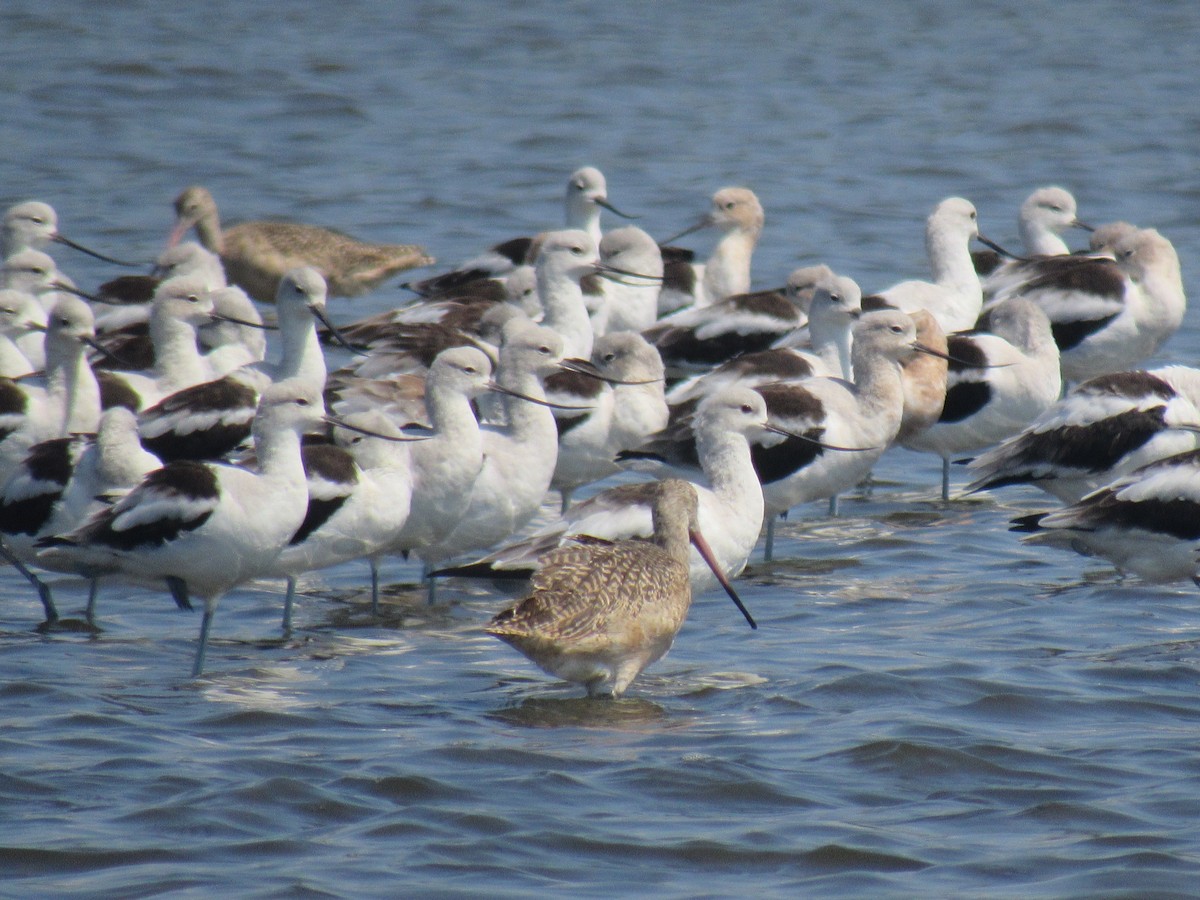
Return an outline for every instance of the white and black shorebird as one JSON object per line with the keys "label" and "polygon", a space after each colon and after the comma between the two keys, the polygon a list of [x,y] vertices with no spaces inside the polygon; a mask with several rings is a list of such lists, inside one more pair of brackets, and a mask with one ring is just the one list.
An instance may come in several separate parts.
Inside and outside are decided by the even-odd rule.
{"label": "white and black shorebird", "polygon": [[135,266],[140,264],[127,262],[99,253],[69,239],[58,230],[58,215],[53,207],[41,201],[24,201],[9,207],[0,221],[0,260],[24,250],[43,250],[52,244],[67,246],[99,260],[124,266]]}
{"label": "white and black shorebird", "polygon": [[1033,300],[1047,312],[1060,353],[1063,379],[1074,384],[1097,375],[1136,368],[1153,355],[1179,327],[1187,306],[1178,257],[1171,243],[1154,229],[1140,229],[1118,236],[1112,243],[1113,259],[1101,256],[1061,256],[1042,259],[1031,277],[996,294],[996,302],[1016,296]]}
{"label": "white and black shorebird", "polygon": [[194,678],[202,674],[212,619],[223,594],[266,572],[303,520],[309,499],[301,451],[301,433],[322,425],[323,405],[319,390],[302,380],[278,382],[263,393],[254,427],[257,472],[229,465],[183,461],[172,462],[146,476],[131,492],[72,531],[43,540],[44,555],[66,554],[77,564],[111,568],[124,580],[156,587],[167,581],[178,606],[189,608],[191,595],[204,600],[204,611],[192,673]]}
{"label": "white and black shorebird", "polygon": [[54,623],[58,618],[50,587],[29,568],[36,565],[86,577],[90,582],[86,613],[88,623],[94,620],[99,579],[111,569],[76,565],[62,558],[55,567],[38,557],[37,539],[73,529],[162,464],[140,446],[135,415],[125,407],[115,407],[102,413],[96,434],[74,434],[34,444],[0,492],[0,542],[3,553],[34,586],[42,602],[47,622]]}
{"label": "white and black shorebird", "polygon": [[[770,447],[753,447],[754,466],[761,481],[769,524],[776,516],[801,503],[831,498],[861,482],[894,439],[901,425],[905,400],[900,363],[915,354],[937,352],[917,342],[915,321],[908,315],[892,309],[865,314],[855,327],[852,353],[855,382],[851,383],[838,378],[822,377],[759,386],[772,421],[794,436]],[[767,554],[770,559],[772,532],[768,530]]]}
{"label": "white and black shorebird", "polygon": [[719,190],[712,196],[711,211],[692,226],[668,239],[667,243],[697,231],[711,229],[718,231],[720,235],[706,262],[695,263],[690,252],[668,247],[663,250],[664,268],[664,283],[659,295],[659,316],[687,307],[703,307],[719,302],[730,296],[749,293],[751,288],[751,260],[764,224],[764,212],[755,192],[743,187],[727,187]]}
{"label": "white and black shorebird", "polygon": [[1077,203],[1075,197],[1063,187],[1051,186],[1036,189],[1022,203],[1018,213],[1018,228],[1025,255],[1022,259],[1006,258],[994,250],[976,251],[971,254],[981,278],[985,299],[1015,280],[1023,279],[1022,270],[1042,257],[1064,255],[1072,252],[1062,237],[1062,232],[1070,228],[1077,228],[1090,232],[1095,229],[1077,218]]}
{"label": "white and black shorebird", "polygon": [[1200,370],[1182,366],[1171,366],[1150,370],[1136,370],[1097,376],[1078,385],[1019,433],[976,457],[969,464],[973,479],[967,491],[990,490],[1006,486],[1026,484],[1039,488],[1066,503],[1073,503],[1118,478],[1155,460],[1192,450],[1197,446],[1200,427]]}
{"label": "white and black shorebird", "polygon": [[[519,268],[532,265],[538,252],[538,240],[535,235],[513,238],[493,246],[487,251],[461,264],[453,270],[406,286],[423,296],[439,295],[459,291],[473,282],[499,277],[503,278]],[[566,184],[564,200],[564,228],[586,231],[597,246],[602,239],[600,224],[601,211],[606,210],[626,219],[633,217],[622,212],[609,201],[606,178],[600,170],[589,165],[573,171]]]}
{"label": "white and black shorebird", "polygon": [[914,280],[901,282],[864,299],[864,309],[871,309],[871,300],[907,312],[928,309],[947,333],[969,329],[974,326],[982,308],[983,298],[981,285],[970,254],[970,242],[974,239],[993,247],[998,247],[980,234],[976,209],[969,201],[957,196],[942,200],[926,220],[925,241],[933,281]]}
{"label": "white and black shorebird", "polygon": [[1014,521],[1013,531],[1032,532],[1027,542],[1050,545],[1109,560],[1122,572],[1133,572],[1146,581],[1161,582],[1188,579],[1200,583],[1200,450],[1192,450],[1150,463],[1120,477],[1069,506],[1055,512],[1022,517]]}
{"label": "white and black shorebird", "polygon": [[1046,314],[1031,301],[1015,298],[990,309],[986,329],[948,336],[949,371],[943,409],[936,423],[904,440],[905,448],[938,455],[942,462],[942,500],[950,499],[950,465],[953,457],[986,449],[1015,434],[1052,406],[1062,393],[1058,352]]}
{"label": "white and black shorebird", "polygon": [[[637,450],[619,454],[629,465],[657,472],[665,470],[686,472],[699,497],[699,521],[720,570],[731,578],[742,571],[761,532],[763,520],[762,492],[750,456],[750,440],[779,439],[785,434],[769,422],[763,398],[750,388],[732,387],[703,400],[693,418],[673,426]],[[436,574],[505,579],[526,579],[538,568],[543,557],[577,535],[589,535],[615,541],[652,535],[651,507],[659,487],[652,481],[610,487],[574,505],[557,519],[528,537],[503,546],[475,563],[444,570]],[[700,592],[716,585],[712,571],[698,554],[693,554],[689,564],[693,590]]]}

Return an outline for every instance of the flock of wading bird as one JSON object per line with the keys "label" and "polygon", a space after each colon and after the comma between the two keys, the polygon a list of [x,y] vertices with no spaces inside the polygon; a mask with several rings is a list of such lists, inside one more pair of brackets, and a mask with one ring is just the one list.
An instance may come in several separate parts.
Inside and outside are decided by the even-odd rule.
{"label": "flock of wading bird", "polygon": [[[565,229],[509,240],[449,272],[408,284],[416,299],[401,308],[336,328],[326,315],[326,297],[367,293],[401,271],[435,262],[418,246],[378,245],[307,224],[252,220],[223,230],[212,194],[191,186],[175,200],[176,224],[150,275],[122,275],[89,292],[76,287],[43,250],[58,243],[119,264],[62,236],[52,207],[32,200],[10,207],[3,220],[0,310],[0,552],[36,586],[49,628],[59,621],[51,590],[37,569],[88,578],[88,624],[102,579],[167,587],[180,608],[199,596],[205,607],[192,675],[201,675],[215,608],[224,593],[255,578],[286,578],[285,630],[300,574],[360,558],[370,562],[372,610],[378,610],[380,559],[394,553],[420,557],[432,603],[436,576],[525,579],[529,594],[485,627],[545,670],[601,696],[615,696],[671,646],[696,592],[721,584],[755,628],[729,580],[742,571],[766,524],[765,555],[773,553],[773,522],[795,504],[836,498],[865,479],[891,445],[937,454],[943,462],[942,498],[950,499],[950,461],[970,456],[970,492],[1023,483],[1039,487],[1066,504],[1056,512],[1019,520],[1015,526],[1153,579],[1196,578],[1200,532],[1200,370],[1179,366],[1138,370],[1180,326],[1186,304],[1176,252],[1158,231],[1117,222],[1092,229],[1078,220],[1073,195],[1056,186],[1036,189],[1018,211],[1022,256],[1007,252],[980,234],[975,206],[956,196],[938,202],[924,230],[933,279],[906,281],[864,298],[856,282],[821,265],[796,269],[781,289],[751,292],[751,258],[765,221],[759,199],[745,187],[722,188],[697,224],[661,244],[634,225],[601,232],[601,210],[616,214],[600,171],[586,166],[568,177]],[[627,469],[671,474],[663,480],[624,480],[574,503],[574,491]],[[670,242],[701,228],[718,234],[706,261]],[[561,499],[561,516],[533,533],[526,530],[552,489]],[[1073,227],[1090,231],[1089,248],[1073,253],[1060,235]],[[344,346],[349,363],[329,372],[324,345]],[[256,304],[274,304],[269,326]]]}

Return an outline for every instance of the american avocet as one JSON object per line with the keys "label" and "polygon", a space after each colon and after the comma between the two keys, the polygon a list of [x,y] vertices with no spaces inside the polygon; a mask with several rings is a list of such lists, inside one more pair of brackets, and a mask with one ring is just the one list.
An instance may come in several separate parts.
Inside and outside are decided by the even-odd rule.
{"label": "american avocet", "polygon": [[128,263],[94,251],[69,239],[59,231],[57,213],[50,205],[39,201],[25,201],[9,207],[0,223],[0,259],[6,259],[15,253],[28,249],[41,250],[53,243],[70,247],[94,258],[119,265],[139,265],[135,263]]}
{"label": "american avocet", "polygon": [[694,225],[669,239],[673,240],[702,229],[714,228],[720,232],[720,236],[706,263],[698,264],[679,258],[679,254],[664,253],[665,268],[663,288],[659,296],[659,314],[664,315],[686,306],[707,306],[736,294],[749,293],[751,285],[750,270],[752,255],[763,228],[764,214],[759,200],[751,190],[739,187],[726,187],[713,194],[711,211]]}
{"label": "american avocet", "polygon": [[139,445],[135,415],[125,407],[115,407],[102,414],[96,435],[77,434],[36,444],[9,478],[0,497],[0,540],[22,572],[36,586],[49,622],[58,618],[49,587],[26,567],[32,565],[80,575],[91,580],[86,615],[93,622],[99,578],[110,570],[77,565],[66,554],[50,560],[40,557],[36,544],[38,538],[71,530],[162,464]]}
{"label": "american avocet", "polygon": [[[681,458],[684,471],[698,466],[702,473],[691,479],[699,497],[699,523],[707,537],[720,570],[731,578],[742,571],[763,527],[762,491],[751,461],[749,440],[764,440],[776,436],[776,429],[768,423],[766,407],[762,397],[750,388],[732,387],[703,400],[692,419],[680,422],[637,450],[619,454],[632,465],[674,469]],[[613,486],[571,507],[560,518],[527,537],[499,549],[473,565],[447,570],[442,574],[510,578],[526,578],[538,567],[543,556],[578,535],[589,535],[615,541],[652,535],[651,505],[658,489],[654,481]],[[718,584],[705,562],[694,553],[689,566],[694,591],[701,592]]]}
{"label": "american avocet", "polygon": [[[537,237],[524,236],[510,239],[461,264],[451,271],[407,286],[422,296],[430,296],[459,291],[470,283],[495,277],[506,277],[514,271],[533,264],[537,250]],[[600,223],[601,210],[605,209],[623,218],[635,218],[620,211],[608,201],[605,175],[596,167],[586,166],[573,172],[568,179],[565,192],[565,228],[582,230],[588,233],[594,244],[599,244],[602,238]]]}
{"label": "american avocet", "polygon": [[549,488],[557,457],[557,432],[552,411],[545,406],[543,379],[560,368],[563,352],[563,340],[555,331],[516,319],[505,326],[495,381],[504,395],[505,424],[486,426],[483,430],[483,464],[473,486],[468,506],[452,531],[422,552],[427,562],[449,558],[468,551],[486,548],[506,538],[525,525],[537,512]]}
{"label": "american avocet", "polygon": [[917,342],[915,322],[906,314],[896,311],[880,311],[864,315],[855,327],[852,354],[855,383],[836,378],[820,377],[797,382],[761,385],[757,390],[764,397],[771,419],[793,436],[770,447],[752,447],[754,464],[762,485],[768,520],[798,504],[833,497],[861,482],[894,438],[902,420],[904,397],[900,363],[917,352],[934,352]]}
{"label": "american avocet", "polygon": [[321,271],[327,281],[331,295],[353,297],[372,291],[387,279],[404,270],[432,264],[435,260],[419,246],[368,243],[324,227],[280,221],[250,221],[222,230],[215,200],[208,190],[198,185],[184,190],[175,200],[176,222],[167,244],[175,244],[193,227],[203,246],[220,256],[230,282],[241,286],[257,301],[270,302],[275,298],[280,280],[286,272],[301,266],[312,266]]}
{"label": "american avocet", "polygon": [[934,281],[904,281],[874,295],[888,305],[906,312],[928,309],[947,333],[968,329],[974,326],[982,307],[982,289],[971,258],[969,245],[972,238],[991,245],[979,232],[976,209],[969,201],[956,196],[941,201],[927,219],[925,234],[926,248]]}
{"label": "american avocet", "polygon": [[1178,257],[1170,241],[1153,229],[1141,229],[1117,239],[1113,245],[1115,260],[1086,256],[1051,257],[1043,260],[1039,275],[996,296],[997,301],[1014,296],[1025,297],[1039,304],[1048,313],[1061,354],[1062,377],[1075,384],[1095,375],[1134,368],[1153,355],[1181,324],[1186,304]]}
{"label": "american avocet", "polygon": [[611,332],[632,331],[640,332],[652,325],[657,317],[658,294],[662,287],[663,265],[661,252],[656,242],[643,230],[632,225],[609,231],[599,242],[600,262],[616,270],[614,277],[600,280],[601,292],[599,306],[591,315],[594,332],[599,335]]}
{"label": "american avocet", "polygon": [[231,466],[178,461],[150,473],[130,493],[71,532],[42,542],[48,547],[59,545],[81,549],[80,556],[94,556],[100,564],[116,566],[124,580],[155,585],[167,580],[178,605],[190,607],[189,594],[204,600],[204,611],[192,675],[197,678],[203,671],[209,632],[219,600],[229,590],[267,571],[303,520],[307,505],[307,490],[301,452],[301,432],[320,424],[324,410],[319,391],[300,380],[271,385],[263,394],[254,428],[258,472]]}
{"label": "american avocet", "polygon": [[379,586],[379,561],[409,517],[412,491],[412,472],[407,447],[401,442],[422,439],[405,435],[387,416],[375,411],[355,413],[334,422],[334,443],[313,443],[304,445],[303,453],[309,496],[306,516],[272,565],[271,573],[288,578],[283,626],[288,631],[298,575],[366,557],[371,569],[371,612],[378,612]]}
{"label": "american avocet", "polygon": [[813,292],[808,303],[810,316],[807,326],[777,341],[771,349],[740,354],[712,370],[678,383],[667,393],[668,400],[673,408],[693,405],[700,398],[735,383],[750,387],[777,381],[793,381],[812,376],[852,377],[851,348],[853,326],[861,314],[861,291],[853,280],[830,273]]}
{"label": "american avocet", "polygon": [[[1064,188],[1052,186],[1037,189],[1026,198],[1018,211],[1018,227],[1026,257],[1032,258],[1067,254],[1072,252],[1060,234],[1068,228],[1078,228],[1091,232],[1092,227],[1077,219],[1077,204],[1073,195]],[[1012,276],[1027,260],[1006,259],[993,249],[972,254],[977,269],[984,280],[983,289],[986,296],[992,294]]]}
{"label": "american avocet", "polygon": [[900,443],[934,424],[939,418],[944,407],[948,377],[948,342],[945,334],[935,318],[926,309],[909,314],[916,325],[918,343],[933,350],[937,354],[919,353],[901,362],[901,374],[904,391],[904,408],[900,427],[894,443]]}
{"label": "american avocet", "polygon": [[430,430],[430,439],[412,445],[409,449],[413,480],[410,515],[393,541],[394,550],[404,553],[415,552],[425,560],[426,548],[433,547],[448,536],[467,509],[474,485],[484,464],[484,441],[475,412],[474,401],[487,390],[492,372],[491,361],[479,350],[470,346],[445,350],[433,361],[424,385],[424,404]]}
{"label": "american avocet", "polygon": [[63,294],[62,290],[67,284],[54,261],[48,254],[37,250],[23,250],[5,259],[0,266],[0,286],[29,293],[48,312]]}
{"label": "american avocet", "polygon": [[1017,435],[973,459],[969,466],[974,477],[968,491],[986,490],[1013,484],[1031,484],[1067,503],[1077,502],[1085,495],[1150,462],[1196,448],[1200,426],[1200,370],[1181,366],[1171,366],[1148,371],[1131,371],[1098,376],[1081,383]]}
{"label": "american avocet", "polygon": [[[0,377],[15,378],[29,375],[37,370],[18,344],[19,339],[30,343],[35,338],[43,343],[47,319],[45,311],[30,295],[20,291],[9,289],[0,289]],[[44,361],[44,346],[39,355]]]}
{"label": "american avocet", "polygon": [[552,374],[546,381],[547,394],[555,403],[585,409],[556,411],[559,443],[558,457],[551,486],[561,494],[563,510],[569,505],[572,494],[578,487],[621,471],[613,460],[618,452],[636,447],[667,425],[668,417],[662,361],[654,347],[634,332],[616,332],[596,339],[589,367]]}
{"label": "american avocet", "polygon": [[533,579],[532,593],[515,606],[498,614],[484,630],[509,644],[551,675],[585,686],[589,696],[619,697],[643,670],[668,652],[686,617],[693,597],[689,573],[689,543],[697,548],[752,627],[757,627],[709,551],[699,524],[697,494],[689,483],[674,478],[658,483],[652,502],[653,541],[633,540],[615,542],[583,537],[550,553]]}
{"label": "american avocet", "polygon": [[46,373],[42,379],[0,380],[0,479],[6,479],[34,443],[75,433],[95,432],[101,413],[100,390],[87,359],[87,348],[94,339],[94,320],[90,308],[80,299],[67,295],[62,297],[49,316],[45,340]]}
{"label": "american avocet", "polygon": [[[808,267],[794,271],[784,289],[737,294],[705,307],[683,309],[667,317],[646,331],[646,336],[660,351],[669,371],[681,374],[707,370],[734,357],[780,345],[807,324],[814,286],[811,274],[819,267]],[[852,290],[841,290],[832,282],[836,276],[827,267],[821,266],[828,275],[821,278],[830,294],[849,307],[860,308],[861,292],[856,284],[846,279]],[[786,346],[796,346],[801,340],[797,338]]]}
{"label": "american avocet", "polygon": [[105,379],[122,383],[139,397],[139,408],[149,407],[164,397],[189,386],[211,380],[214,374],[200,350],[197,341],[197,328],[210,322],[215,307],[202,279],[194,276],[184,276],[163,282],[156,290],[148,329],[154,349],[154,367],[142,372],[111,370],[105,373]]}
{"label": "american avocet", "polygon": [[986,316],[987,330],[948,336],[948,353],[951,358],[943,411],[935,424],[903,441],[907,448],[940,456],[942,463],[942,500],[949,500],[951,457],[991,447],[1015,434],[1051,407],[1062,394],[1058,351],[1045,313],[1031,301],[1015,298],[993,307]]}
{"label": "american avocet", "polygon": [[103,283],[93,292],[84,295],[92,304],[97,317],[97,331],[102,332],[119,331],[147,321],[155,290],[163,281],[179,276],[202,276],[207,290],[214,290],[228,286],[219,257],[195,242],[189,241],[177,244],[162,251],[155,261],[151,274],[121,276]]}
{"label": "american avocet", "polygon": [[1121,571],[1135,573],[1146,581],[1157,582],[1189,579],[1200,582],[1200,450],[1193,450],[1152,462],[1083,497],[1071,506],[1048,514],[1027,516],[1014,520],[1013,531],[1032,531],[1026,542],[1046,544],[1109,560]]}
{"label": "american avocet", "polygon": [[301,267],[286,274],[281,280],[276,298],[280,351],[279,359],[248,364],[220,378],[195,384],[173,393],[141,412],[140,421],[144,444],[165,461],[181,459],[219,459],[248,438],[261,393],[274,380],[301,379],[321,390],[325,384],[327,362],[316,330],[318,321],[331,327],[325,314],[326,289],[323,277],[312,267]]}

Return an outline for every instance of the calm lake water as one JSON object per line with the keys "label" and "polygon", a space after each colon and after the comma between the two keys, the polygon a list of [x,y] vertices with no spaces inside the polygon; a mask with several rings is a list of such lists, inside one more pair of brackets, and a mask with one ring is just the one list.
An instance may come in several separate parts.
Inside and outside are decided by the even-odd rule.
{"label": "calm lake water", "polygon": [[[347,565],[308,580],[292,638],[279,640],[280,584],[254,585],[222,602],[204,680],[186,679],[198,623],[159,594],[111,586],[101,597],[102,633],[37,633],[38,602],[12,572],[0,576],[0,887],[2,895],[199,896],[893,896],[1017,897],[1194,896],[1200,869],[1200,598],[1193,586],[1146,586],[1098,562],[1020,543],[1005,529],[1010,516],[1048,507],[1043,495],[1021,490],[939,504],[937,460],[899,451],[881,461],[873,494],[847,498],[837,520],[816,506],[792,511],[775,564],[754,563],[739,588],[762,626],[752,634],[721,595],[699,597],[673,651],[617,703],[586,702],[479,629],[506,600],[481,588],[448,587],[436,608],[422,604],[413,565],[391,561],[384,615],[368,614],[365,565]],[[768,212],[754,277],[765,288],[798,265],[823,260],[871,290],[924,273],[923,219],[940,198],[959,193],[976,202],[985,234],[1016,245],[1016,207],[1035,186],[1059,183],[1076,193],[1084,220],[1153,224],[1176,243],[1193,298],[1200,245],[1200,177],[1198,173],[1200,12],[1190,3],[894,3],[885,17],[862,3],[638,4],[339,2],[161,4],[8,0],[0,11],[0,201],[40,198],[56,206],[66,235],[118,255],[150,259],[166,239],[174,194],[192,182],[211,187],[228,219],[281,216],[328,224],[374,240],[420,241],[448,264],[507,237],[558,224],[566,174],[587,163],[607,173],[611,199],[660,238],[689,223],[724,184],[753,187]],[[366,298],[332,303],[340,322],[394,305],[404,294],[390,286]],[[1158,362],[1196,363],[1197,318],[1192,312]],[[84,287],[113,276],[115,270],[62,250],[58,261]],[[84,593],[60,578],[60,607],[75,615]]]}

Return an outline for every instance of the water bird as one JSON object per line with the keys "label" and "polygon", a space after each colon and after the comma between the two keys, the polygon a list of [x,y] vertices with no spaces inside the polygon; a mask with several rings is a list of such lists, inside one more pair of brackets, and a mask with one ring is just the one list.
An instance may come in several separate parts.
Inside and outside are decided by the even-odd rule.
{"label": "water bird", "polygon": [[[1006,252],[980,234],[976,209],[969,201],[959,197],[951,197],[941,201],[927,219],[925,233],[926,249],[933,277],[932,281],[906,280],[872,296],[885,305],[907,312],[928,309],[947,333],[973,328],[982,308],[983,298],[981,284],[970,255],[970,240],[977,240],[1002,252]],[[863,308],[872,308],[865,300]]]}
{"label": "water bird", "polygon": [[1048,257],[1040,261],[1034,276],[995,295],[996,302],[1016,296],[1032,300],[1047,311],[1060,352],[1063,378],[1074,384],[1097,375],[1136,368],[1153,355],[1180,326],[1187,306],[1178,256],[1171,242],[1154,229],[1139,229],[1116,238],[1112,246],[1114,259],[1091,255]]}
{"label": "water bird", "polygon": [[1069,506],[1055,512],[1025,516],[1014,520],[1012,531],[1031,532],[1025,541],[1053,546],[1109,560],[1122,572],[1133,572],[1149,583],[1191,579],[1200,586],[1200,450],[1195,449],[1152,462],[1120,477]]}
{"label": "water bird", "polygon": [[581,534],[548,555],[534,577],[530,596],[494,617],[484,630],[518,650],[547,673],[585,687],[589,697],[619,697],[646,667],[666,655],[684,622],[693,597],[689,569],[689,544],[695,547],[752,627],[758,627],[717,564],[700,528],[696,490],[684,480],[670,479],[656,483],[652,503],[653,534],[650,541],[637,539],[614,542]]}
{"label": "water bird", "polygon": [[563,510],[568,506],[574,491],[579,487],[620,471],[614,460],[618,452],[639,446],[653,434],[666,427],[668,420],[663,364],[656,349],[635,332],[617,332],[597,338],[590,361],[569,360],[574,370],[551,374],[546,383],[547,397],[563,405],[583,408],[555,412],[559,445],[557,461],[551,487],[560,492]]}
{"label": "water bird", "polygon": [[[468,284],[497,277],[504,278],[514,271],[533,264],[540,249],[538,236],[523,236],[504,241],[448,272],[405,286],[425,297],[463,290]],[[623,218],[636,218],[618,210],[609,200],[605,176],[598,168],[585,166],[573,171],[567,181],[564,199],[564,228],[586,231],[595,245],[599,245],[603,237],[600,226],[601,210],[607,210]]]}
{"label": "water bird", "polygon": [[976,269],[984,280],[983,287],[985,297],[990,295],[1013,277],[1021,278],[1019,271],[1031,261],[1041,257],[1067,254],[1071,252],[1060,234],[1068,228],[1077,228],[1090,232],[1095,229],[1077,218],[1077,201],[1068,190],[1056,186],[1037,188],[1022,203],[1018,213],[1018,229],[1027,259],[1006,258],[994,250],[974,251],[972,256]]}
{"label": "water bird", "polygon": [[1151,370],[1136,370],[1097,376],[1081,383],[1020,432],[976,457],[968,464],[974,479],[966,489],[971,492],[1019,484],[1030,484],[1069,504],[1152,461],[1195,449],[1200,427],[1200,370],[1183,366],[1169,366]]}
{"label": "water bird", "polygon": [[26,250],[41,250],[53,243],[69,247],[99,260],[123,266],[137,266],[141,264],[122,261],[90,249],[68,238],[59,231],[57,214],[53,207],[41,201],[26,201],[8,207],[0,224],[0,259],[6,259],[16,253]]}
{"label": "water bird", "polygon": [[[916,325],[909,315],[892,309],[865,314],[855,326],[851,360],[856,381],[851,383],[838,378],[818,377],[799,381],[763,385],[758,388],[773,422],[793,435],[771,447],[752,447],[754,466],[761,481],[768,521],[798,504],[833,497],[861,482],[896,436],[902,420],[904,401],[900,362],[918,353],[936,353],[916,340]],[[771,550],[772,533],[768,531],[767,551]]]}
{"label": "water bird", "polygon": [[728,187],[718,190],[712,197],[710,212],[691,226],[668,239],[665,244],[700,230],[715,229],[721,234],[707,261],[701,265],[692,261],[689,253],[664,249],[664,283],[659,295],[659,315],[663,316],[687,306],[707,306],[734,295],[749,293],[751,285],[750,269],[753,252],[761,235],[764,222],[763,208],[753,191],[742,187]]}
{"label": "water bird", "polygon": [[1062,393],[1058,349],[1050,329],[1050,321],[1040,307],[1027,300],[1015,298],[992,308],[986,317],[987,329],[948,336],[948,353],[951,358],[943,409],[937,421],[922,431],[904,438],[903,447],[940,456],[942,463],[941,499],[949,501],[951,457],[986,449],[1015,434],[1052,406]]}
{"label": "water bird", "polygon": [[[751,460],[749,441],[779,440],[787,435],[769,422],[764,399],[752,389],[734,386],[704,399],[693,416],[679,421],[637,449],[617,455],[629,466],[660,472],[664,469],[690,472],[700,469],[690,478],[699,496],[699,522],[722,572],[732,578],[742,571],[764,525],[762,491]],[[516,579],[528,578],[545,555],[579,533],[616,540],[651,536],[651,506],[657,486],[653,481],[612,486],[572,506],[556,520],[523,539],[505,545],[473,564],[445,569],[433,574]],[[690,566],[693,589],[700,593],[718,584],[700,556],[692,555]]]}
{"label": "water bird", "polygon": [[167,243],[173,246],[193,227],[202,245],[220,256],[230,282],[238,285],[259,302],[273,302],[283,274],[300,266],[311,266],[319,270],[327,282],[330,295],[353,297],[369,292],[397,273],[416,267],[431,265],[435,260],[419,246],[368,243],[329,228],[283,221],[249,221],[222,230],[216,203],[211,193],[202,186],[190,186],[175,199],[176,222]]}
{"label": "water bird", "polygon": [[202,675],[212,622],[221,597],[233,588],[266,572],[304,519],[308,495],[301,451],[301,433],[322,423],[323,406],[319,390],[301,380],[273,384],[263,393],[253,427],[258,470],[254,472],[234,466],[186,461],[172,462],[147,475],[130,493],[68,533],[43,539],[44,548],[68,547],[81,559],[93,559],[97,565],[113,567],[124,580],[155,586],[168,582],[177,605],[190,609],[192,594],[202,598],[205,606],[191,677]]}

